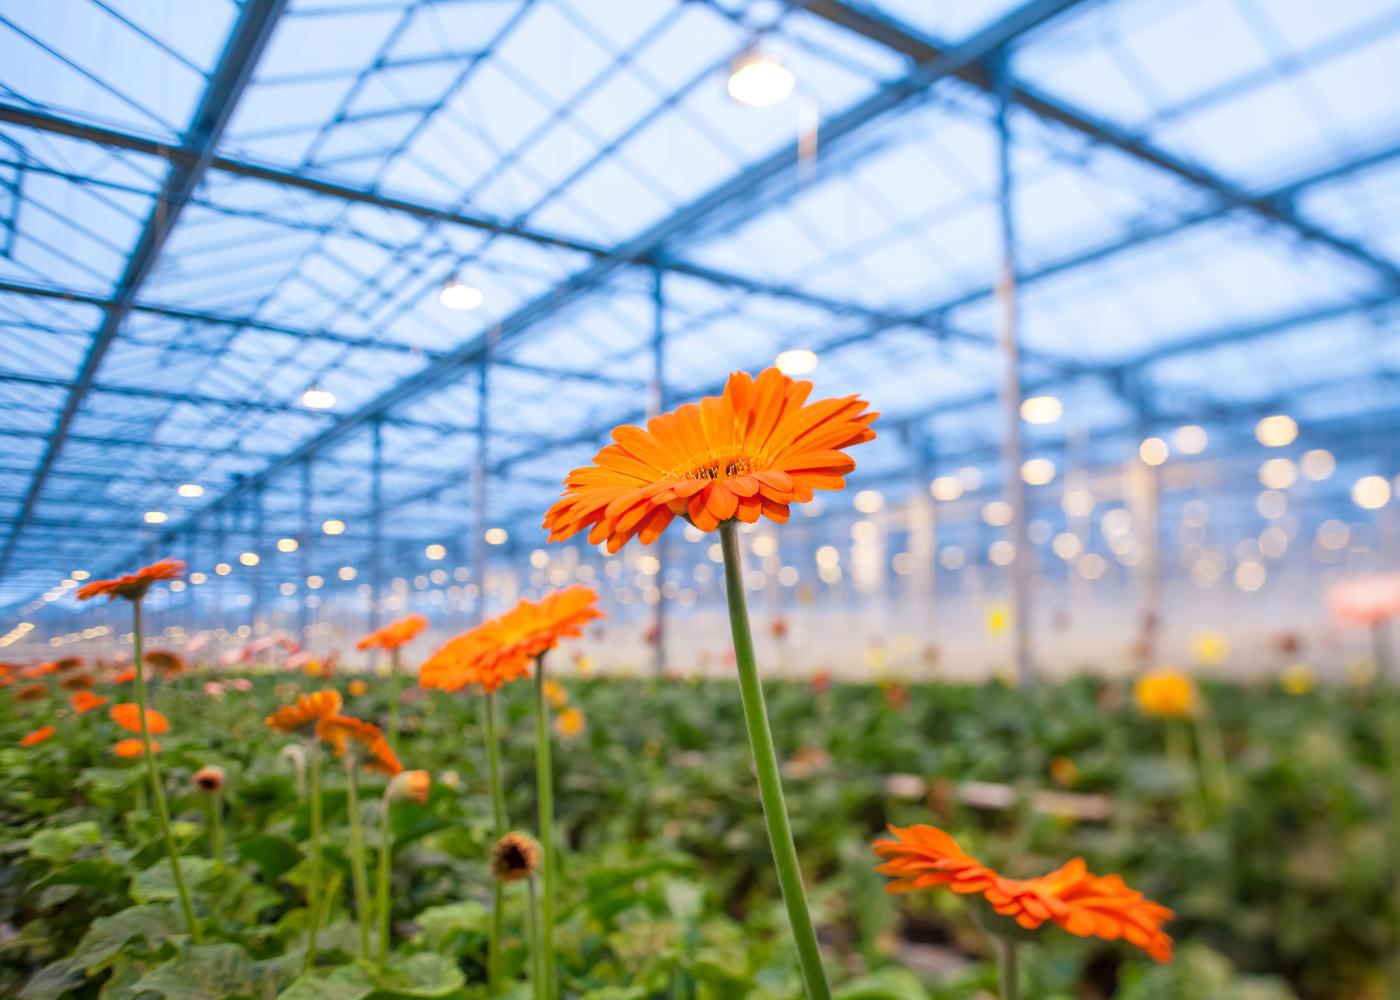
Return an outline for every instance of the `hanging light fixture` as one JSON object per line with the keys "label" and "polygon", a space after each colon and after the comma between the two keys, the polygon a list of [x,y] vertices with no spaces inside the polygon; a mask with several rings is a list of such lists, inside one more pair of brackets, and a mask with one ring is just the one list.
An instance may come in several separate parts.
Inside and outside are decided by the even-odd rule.
{"label": "hanging light fixture", "polygon": [[786,99],[794,90],[795,78],[792,72],[774,58],[757,49],[751,49],[734,60],[727,83],[727,90],[731,98],[741,103],[754,107],[770,107]]}
{"label": "hanging light fixture", "polygon": [[336,400],[334,393],[313,385],[305,390],[302,397],[302,404],[309,409],[324,410],[330,409],[335,406]]}
{"label": "hanging light fixture", "polygon": [[445,283],[439,295],[440,304],[446,308],[461,311],[466,311],[476,309],[484,303],[484,292],[480,289],[467,284],[454,276]]}

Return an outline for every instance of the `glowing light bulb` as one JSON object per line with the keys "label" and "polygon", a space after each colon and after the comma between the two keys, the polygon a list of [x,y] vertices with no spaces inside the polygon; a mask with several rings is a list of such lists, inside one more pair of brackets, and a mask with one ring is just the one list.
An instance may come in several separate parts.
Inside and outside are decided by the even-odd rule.
{"label": "glowing light bulb", "polygon": [[201,485],[193,483],[187,483],[179,485],[177,492],[179,496],[187,498],[196,498],[202,496],[205,491]]}
{"label": "glowing light bulb", "polygon": [[1020,411],[1022,419],[1028,423],[1035,424],[1048,424],[1056,422],[1062,416],[1063,408],[1061,401],[1053,396],[1046,395],[1027,398],[1021,404]]}
{"label": "glowing light bulb", "polygon": [[313,386],[305,390],[302,397],[302,404],[309,409],[325,410],[333,408],[337,402],[333,392]]}
{"label": "glowing light bulb", "polygon": [[775,360],[775,364],[782,374],[792,377],[809,373],[817,367],[818,358],[814,351],[804,349],[792,349],[780,353]]}
{"label": "glowing light bulb", "polygon": [[480,307],[484,302],[484,292],[480,289],[466,284],[457,278],[453,278],[446,282],[439,294],[439,303],[450,310],[467,311]]}
{"label": "glowing light bulb", "polygon": [[794,90],[795,78],[791,71],[771,57],[758,52],[750,52],[737,59],[731,69],[727,84],[727,91],[734,100],[753,107],[769,107],[786,99]]}

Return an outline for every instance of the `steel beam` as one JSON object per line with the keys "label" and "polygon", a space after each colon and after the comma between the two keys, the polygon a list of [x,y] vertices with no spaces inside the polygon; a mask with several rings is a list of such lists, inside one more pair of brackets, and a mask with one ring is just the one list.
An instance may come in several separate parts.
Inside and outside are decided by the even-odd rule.
{"label": "steel beam", "polygon": [[249,0],[243,5],[180,146],[185,156],[171,163],[165,180],[116,286],[117,291],[88,349],[74,387],[70,391],[33,477],[16,525],[9,532],[0,555],[0,578],[4,575],[17,542],[41,495],[48,475],[61,452],[76,414],[125,318],[157,260],[164,243],[188,201],[202,179],[222,135],[285,6],[286,0]]}

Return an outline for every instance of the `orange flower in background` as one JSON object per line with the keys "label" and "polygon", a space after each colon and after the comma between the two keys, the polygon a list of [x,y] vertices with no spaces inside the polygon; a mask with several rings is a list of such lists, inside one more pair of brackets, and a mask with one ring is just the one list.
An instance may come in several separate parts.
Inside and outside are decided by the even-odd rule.
{"label": "orange flower in background", "polygon": [[178,653],[166,650],[151,650],[144,655],[144,663],[168,678],[182,674],[186,669],[186,662]]}
{"label": "orange flower in background", "polygon": [[94,686],[95,682],[91,675],[86,673],[74,674],[62,678],[59,683],[60,687],[66,690],[75,690],[88,689]]}
{"label": "orange flower in background", "polygon": [[495,691],[507,682],[530,675],[530,661],[556,646],[561,639],[581,636],[585,623],[604,616],[596,607],[597,593],[587,587],[576,585],[551,593],[538,602],[523,599],[510,611],[448,642],[424,663],[420,671],[420,682],[423,687],[456,690],[471,683],[479,683],[489,691]]}
{"label": "orange flower in background", "polygon": [[[140,707],[134,703],[121,703],[112,707],[109,713],[111,718],[121,727],[131,732],[140,733]],[[168,733],[170,728],[167,718],[156,709],[146,709],[146,724],[150,734],[155,735]]]}
{"label": "orange flower in background", "polygon": [[1327,593],[1327,602],[1332,615],[1344,623],[1370,628],[1400,615],[1400,572],[1355,577],[1335,584]]}
{"label": "orange flower in background", "polygon": [[411,614],[391,622],[364,636],[357,642],[356,649],[362,651],[375,648],[391,651],[399,648],[411,641],[429,625],[428,620],[420,614]]}
{"label": "orange flower in background", "polygon": [[17,690],[14,696],[17,702],[30,702],[40,700],[47,696],[48,690],[43,684],[35,683],[23,687]]}
{"label": "orange flower in background", "polygon": [[570,706],[563,709],[554,720],[554,729],[561,738],[568,739],[574,739],[583,733],[586,725],[585,715],[578,707]]}
{"label": "orange flower in background", "polygon": [[22,671],[23,676],[30,678],[36,678],[46,676],[58,672],[59,668],[57,662],[45,662],[28,667]]}
{"label": "orange flower in background", "polygon": [[300,695],[293,704],[280,708],[266,718],[264,723],[274,730],[288,734],[311,735],[321,720],[337,715],[342,705],[341,695],[333,689],[324,689],[313,693]]}
{"label": "orange flower in background", "polygon": [[771,367],[754,379],[746,373],[732,373],[720,397],[710,396],[649,420],[645,430],[628,425],[614,429],[613,441],[595,456],[593,465],[573,470],[564,482],[565,495],[549,509],[544,520],[551,542],[568,538],[588,528],[590,544],[605,542],[612,553],[636,535],[644,545],[654,541],[678,514],[705,532],[732,518],[753,524],[763,515],[780,524],[788,519],[790,503],[811,501],[815,489],[840,490],[856,463],[841,450],[875,438],[871,425],[877,415],[857,395],[807,403],[813,383],[793,380]]}
{"label": "orange flower in background", "polygon": [[367,692],[368,686],[365,681],[357,679],[349,682],[347,689],[350,695],[357,697],[362,696]]}
{"label": "orange flower in background", "polygon": [[[113,746],[113,753],[122,758],[132,758],[141,757],[144,753],[143,741],[138,738],[127,738],[119,741]],[[159,752],[161,748],[159,742],[152,740],[151,745],[152,752]]]}
{"label": "orange flower in background", "polygon": [[1191,716],[1197,708],[1198,694],[1196,686],[1191,677],[1180,671],[1162,667],[1144,674],[1134,684],[1134,697],[1140,710],[1145,714],[1161,718],[1186,718]]}
{"label": "orange flower in background", "polygon": [[85,662],[83,657],[79,656],[70,656],[54,661],[54,668],[59,671],[65,671],[75,669],[82,666]]}
{"label": "orange flower in background", "polygon": [[129,574],[108,580],[95,581],[78,589],[76,595],[79,600],[84,601],[100,596],[106,596],[110,599],[121,597],[135,602],[144,597],[149,588],[158,581],[178,579],[184,574],[186,565],[182,560],[164,559]]}
{"label": "orange flower in background", "polygon": [[400,802],[407,802],[419,805],[428,803],[431,787],[431,775],[425,770],[413,770],[399,772],[391,781],[387,793],[391,801]]}
{"label": "orange flower in background", "polygon": [[543,692],[546,699],[553,708],[558,709],[562,708],[568,703],[568,694],[563,685],[551,678],[546,678],[543,683]]}
{"label": "orange flower in background", "polygon": [[351,717],[339,715],[331,715],[320,720],[315,728],[317,736],[334,747],[337,756],[344,756],[349,752],[353,752],[359,763],[367,769],[391,775],[397,775],[403,771],[402,765],[380,729],[373,724]]}
{"label": "orange flower in background", "polygon": [[96,695],[86,690],[81,690],[70,696],[70,704],[76,714],[82,715],[104,705],[110,700],[108,697]]}
{"label": "orange flower in background", "polygon": [[54,735],[55,731],[53,726],[45,725],[25,735],[19,742],[19,746],[24,747],[29,747],[37,745],[44,742]]}
{"label": "orange flower in background", "polygon": [[134,667],[130,667],[115,674],[110,679],[110,683],[120,685],[134,682],[136,676]]}
{"label": "orange flower in background", "polygon": [[1004,877],[966,854],[946,832],[926,824],[904,828],[888,827],[896,839],[875,841],[874,852],[885,860],[876,870],[894,879],[885,887],[889,893],[903,893],[944,886],[960,894],[982,896],[998,914],[1014,919],[1019,926],[1032,931],[1049,920],[1076,936],[1128,941],[1162,963],[1171,959],[1172,940],[1161,928],[1175,914],[1127,886],[1118,875],[1098,876],[1088,871],[1081,857],[1046,875],[1024,880]]}

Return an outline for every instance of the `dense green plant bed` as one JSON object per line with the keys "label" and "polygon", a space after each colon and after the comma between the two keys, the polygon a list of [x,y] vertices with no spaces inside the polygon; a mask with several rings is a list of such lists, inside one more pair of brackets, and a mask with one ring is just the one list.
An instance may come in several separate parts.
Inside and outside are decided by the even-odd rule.
{"label": "dense green plant bed", "polygon": [[[835,993],[847,999],[964,998],[995,989],[990,953],[963,900],[947,892],[886,896],[869,844],[890,823],[934,823],[955,834],[971,854],[1011,875],[1040,874],[1079,854],[1175,910],[1176,960],[1160,966],[1133,948],[1044,929],[1025,953],[1026,996],[1061,998],[1378,998],[1389,994],[1395,911],[1379,708],[1371,690],[1207,687],[1228,764],[1223,775],[1200,774],[1189,725],[1140,715],[1128,690],[1085,679],[1023,691],[991,686],[769,686],[768,697],[796,839]],[[265,715],[318,681],[286,674],[254,677],[251,690],[208,694],[198,674],[156,684],[153,704],[171,720],[159,757],[203,940],[189,943],[139,765],[111,753],[122,734],[102,709],[76,717],[55,684],[46,698],[0,697],[0,989],[34,1000],[62,997],[485,997],[492,822],[477,696],[411,691],[394,745],[405,766],[432,772],[429,802],[392,804],[391,953],[382,971],[357,960],[343,776],[328,767],[322,796],[330,890],[314,967],[304,972],[309,813],[285,739],[264,726]],[[796,998],[801,990],[757,800],[737,689],[731,682],[576,679],[563,682],[584,728],[556,742],[557,811],[562,832],[557,943],[563,996],[594,1000]],[[525,684],[499,693],[510,826],[534,830],[533,723]],[[527,998],[524,887],[507,886],[506,996]],[[191,779],[206,764],[225,769],[222,851],[214,858],[207,799]],[[338,679],[348,713],[388,724],[390,683],[372,679],[364,692]],[[367,776],[360,795],[371,872],[376,871],[382,784]],[[46,722],[55,735],[28,748],[19,739]]]}

